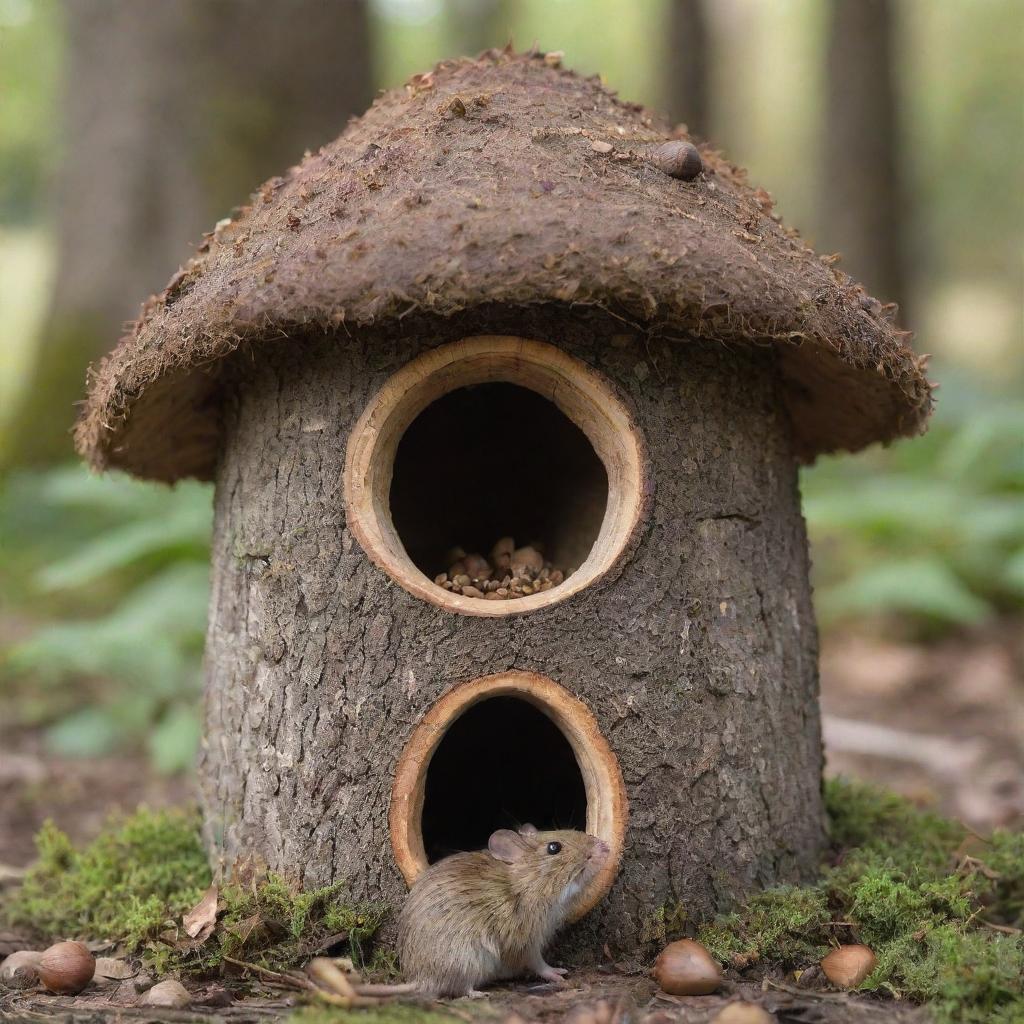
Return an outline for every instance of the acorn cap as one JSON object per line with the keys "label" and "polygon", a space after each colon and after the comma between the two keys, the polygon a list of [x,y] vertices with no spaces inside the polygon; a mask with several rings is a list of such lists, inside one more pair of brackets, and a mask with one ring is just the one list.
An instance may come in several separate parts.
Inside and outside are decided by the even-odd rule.
{"label": "acorn cap", "polygon": [[383,96],[339,138],[260,189],[232,220],[222,221],[162,293],[146,302],[140,318],[112,354],[90,372],[88,397],[76,430],[77,450],[96,468],[119,467],[153,479],[212,478],[218,444],[218,376],[229,355],[244,347],[247,358],[258,358],[263,345],[299,346],[304,338],[329,331],[342,347],[362,328],[400,328],[407,337],[476,311],[475,328],[538,306],[567,315],[596,315],[672,338],[775,347],[797,452],[801,458],[918,433],[930,413],[931,397],[923,366],[878,301],[773,219],[769,194],[749,187],[744,173],[707,145],[699,147],[703,170],[693,181],[678,180],[651,163],[651,154],[674,134],[667,124],[637,105],[620,101],[595,78],[582,78],[539,56],[490,51],[475,60],[448,61]]}

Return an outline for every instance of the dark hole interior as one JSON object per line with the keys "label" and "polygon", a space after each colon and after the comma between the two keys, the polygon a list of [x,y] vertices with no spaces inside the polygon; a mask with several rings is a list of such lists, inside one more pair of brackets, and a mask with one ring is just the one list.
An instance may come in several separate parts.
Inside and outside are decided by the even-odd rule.
{"label": "dark hole interior", "polygon": [[491,833],[498,828],[516,828],[528,821],[541,830],[559,828],[585,829],[587,804],[583,778],[570,744],[556,724],[531,703],[511,696],[489,698],[471,707],[448,728],[427,769],[422,827],[425,851],[431,863],[453,852],[484,848]]}
{"label": "dark hole interior", "polygon": [[490,383],[456,389],[433,402],[413,421],[397,447],[390,494],[391,519],[410,559],[430,578],[448,569],[446,554],[455,547],[487,556],[498,538],[511,535],[519,546],[540,541],[546,558],[563,571],[577,568],[587,557],[599,533],[607,504],[608,484],[605,468],[585,434],[552,402],[528,388],[506,383]]}

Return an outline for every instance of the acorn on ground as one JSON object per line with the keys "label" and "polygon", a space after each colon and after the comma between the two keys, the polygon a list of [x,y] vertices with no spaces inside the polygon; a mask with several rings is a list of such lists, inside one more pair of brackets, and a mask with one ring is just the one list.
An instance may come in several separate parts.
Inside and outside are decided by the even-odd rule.
{"label": "acorn on ground", "polygon": [[718,989],[722,980],[720,967],[701,943],[687,939],[669,943],[658,956],[653,969],[653,976],[662,990],[671,995],[703,995],[712,993]]}
{"label": "acorn on ground", "polygon": [[44,987],[53,993],[71,995],[79,994],[93,978],[95,971],[95,958],[83,943],[75,941],[64,941],[51,946],[41,954],[37,970]]}
{"label": "acorn on ground", "polygon": [[875,955],[870,948],[862,944],[842,945],[832,950],[820,963],[821,969],[832,984],[845,989],[854,988],[861,984],[874,969],[877,962]]}

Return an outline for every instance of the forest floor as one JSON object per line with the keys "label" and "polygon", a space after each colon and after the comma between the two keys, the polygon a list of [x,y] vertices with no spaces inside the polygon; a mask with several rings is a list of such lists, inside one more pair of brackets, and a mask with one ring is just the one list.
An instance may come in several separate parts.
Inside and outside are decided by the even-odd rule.
{"label": "forest floor", "polygon": [[[828,638],[822,652],[822,691],[829,772],[875,781],[981,830],[1024,826],[1024,632],[1017,623],[924,646],[847,634]],[[925,1011],[883,999],[797,989],[787,977],[750,985],[734,974],[717,996],[678,998],[664,995],[635,967],[609,964],[597,971],[576,973],[568,987],[514,985],[495,989],[487,1000],[450,1003],[420,1015],[388,1017],[388,1023],[426,1019],[438,1024],[445,1016],[461,1021],[556,1021],[567,1017],[576,1024],[704,1024],[729,1002],[741,999],[757,1003],[788,1024],[907,1024],[929,1020]],[[193,795],[188,779],[155,777],[142,756],[72,760],[47,756],[35,731],[5,732],[0,722],[0,887],[33,859],[33,834],[50,817],[77,842],[93,838],[111,811],[187,803]],[[110,1019],[182,1022],[201,1020],[229,1024],[285,1018],[296,1010],[296,993],[239,978],[212,985],[199,986],[191,1009],[147,1011],[92,988],[74,999],[45,995],[38,991],[0,995],[0,1019],[29,1021],[56,1017],[75,1024]],[[308,1009],[295,1020],[308,1024],[326,1022]],[[335,1019],[385,1020],[371,1013]]]}
{"label": "forest floor", "polygon": [[[337,1017],[330,1007],[322,1015],[312,1006],[296,1015],[294,1024],[326,1024],[330,1021],[393,1024],[398,1021],[442,1024],[446,1020],[471,1024],[545,1024],[566,1020],[567,1024],[708,1024],[730,1002],[752,1003],[773,1014],[780,1024],[928,1024],[926,1010],[881,999],[823,992],[805,992],[780,982],[757,985],[726,981],[719,995],[679,997],[664,994],[646,975],[621,975],[610,970],[573,973],[567,986],[517,984],[493,988],[486,999],[403,1005],[403,1012],[395,1015],[393,1004]],[[0,996],[0,1019],[27,1021],[58,1017],[68,1024],[90,1024],[99,1020],[122,1019],[126,1021],[221,1024],[255,1024],[282,1019],[301,1005],[291,996],[277,992],[253,993],[224,1006],[224,989],[218,985],[197,989],[195,997],[213,1004],[182,1010],[155,1010],[124,1005],[101,993],[68,998],[35,993]]]}

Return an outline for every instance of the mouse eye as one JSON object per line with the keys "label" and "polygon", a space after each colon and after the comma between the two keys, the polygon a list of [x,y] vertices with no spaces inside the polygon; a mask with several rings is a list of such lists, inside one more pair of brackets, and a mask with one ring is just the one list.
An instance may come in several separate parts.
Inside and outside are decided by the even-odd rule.
{"label": "mouse eye", "polygon": [[558,854],[562,849],[562,843],[555,841],[553,841],[548,844],[546,849],[548,854],[553,855]]}

